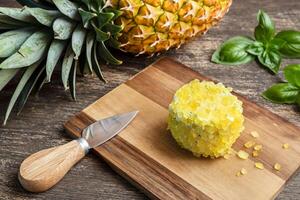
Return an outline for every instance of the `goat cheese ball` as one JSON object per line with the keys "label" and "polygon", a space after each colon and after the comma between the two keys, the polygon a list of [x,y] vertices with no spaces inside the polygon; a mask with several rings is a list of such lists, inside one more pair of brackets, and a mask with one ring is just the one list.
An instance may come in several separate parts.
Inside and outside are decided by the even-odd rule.
{"label": "goat cheese ball", "polygon": [[244,129],[243,125],[244,121],[242,103],[237,97],[231,94],[232,90],[231,88],[227,88],[221,83],[216,84],[209,81],[200,81],[196,79],[177,90],[169,107],[168,128],[174,138],[181,147],[190,151],[196,156],[199,156],[215,158],[222,156],[228,153],[234,143]]}

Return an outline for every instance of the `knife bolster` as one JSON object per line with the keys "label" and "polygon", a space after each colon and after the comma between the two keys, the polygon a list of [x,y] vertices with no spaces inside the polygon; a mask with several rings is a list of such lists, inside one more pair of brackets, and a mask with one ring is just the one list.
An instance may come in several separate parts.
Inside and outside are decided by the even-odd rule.
{"label": "knife bolster", "polygon": [[85,140],[87,139],[81,138],[80,138],[76,140],[80,145],[85,152],[86,155],[89,151],[90,147],[87,141]]}

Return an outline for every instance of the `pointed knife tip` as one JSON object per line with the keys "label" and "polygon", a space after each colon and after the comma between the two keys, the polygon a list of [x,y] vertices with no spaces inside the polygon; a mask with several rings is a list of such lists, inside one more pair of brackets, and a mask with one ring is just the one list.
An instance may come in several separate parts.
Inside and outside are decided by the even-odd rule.
{"label": "pointed knife tip", "polygon": [[139,110],[136,110],[131,112],[132,113],[134,117],[139,113]]}

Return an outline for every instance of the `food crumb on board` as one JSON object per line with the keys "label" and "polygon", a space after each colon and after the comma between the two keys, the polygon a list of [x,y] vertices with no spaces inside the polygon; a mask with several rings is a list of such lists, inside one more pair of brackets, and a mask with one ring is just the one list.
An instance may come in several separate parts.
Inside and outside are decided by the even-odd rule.
{"label": "food crumb on board", "polygon": [[254,131],[253,130],[250,134],[253,136],[251,137],[258,138],[259,136],[258,132]]}
{"label": "food crumb on board", "polygon": [[259,151],[262,149],[262,145],[255,145],[254,148],[254,150]]}
{"label": "food crumb on board", "polygon": [[258,157],[259,155],[259,151],[254,150],[252,153],[253,158],[254,157]]}
{"label": "food crumb on board", "polygon": [[236,173],[236,175],[237,177],[242,176],[247,174],[247,170],[244,168],[241,169],[241,170]]}
{"label": "food crumb on board", "polygon": [[283,149],[288,149],[289,148],[289,144],[288,143],[284,143],[282,146]]}
{"label": "food crumb on board", "polygon": [[244,168],[242,168],[240,172],[241,172],[242,176],[243,175],[247,174],[247,170]]}
{"label": "food crumb on board", "polygon": [[248,159],[249,155],[248,153],[242,150],[240,150],[237,154],[239,158],[244,159],[244,160]]}
{"label": "food crumb on board", "polygon": [[249,141],[245,143],[244,145],[245,146],[243,147],[250,148],[255,145],[255,142],[253,141]]}
{"label": "food crumb on board", "polygon": [[264,167],[263,163],[257,162],[256,161],[255,166],[256,168],[260,169],[264,169]]}
{"label": "food crumb on board", "polygon": [[282,170],[281,169],[281,165],[279,163],[275,163],[274,165],[274,169],[278,171]]}

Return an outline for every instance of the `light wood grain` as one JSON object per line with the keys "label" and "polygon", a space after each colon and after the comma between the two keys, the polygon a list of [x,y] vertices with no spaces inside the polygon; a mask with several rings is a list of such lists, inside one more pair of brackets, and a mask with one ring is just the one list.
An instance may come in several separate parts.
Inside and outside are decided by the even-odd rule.
{"label": "light wood grain", "polygon": [[[89,121],[95,121],[118,113],[127,112],[131,110],[140,110],[139,114],[131,124],[113,140],[95,149],[96,154],[100,155],[119,173],[139,186],[148,196],[163,199],[246,199],[274,199],[288,179],[293,175],[300,165],[300,142],[299,129],[285,120],[265,109],[236,94],[244,102],[245,130],[233,147],[236,152],[241,149],[247,151],[251,154],[251,150],[243,148],[244,143],[253,139],[249,132],[256,131],[261,135],[255,143],[264,145],[259,157],[251,157],[245,161],[233,156],[230,160],[220,159],[213,160],[193,157],[191,153],[181,149],[174,141],[167,129],[166,121],[168,114],[168,106],[176,90],[184,84],[196,78],[202,80],[210,80],[209,79],[168,58],[163,58],[123,84],[93,103],[65,125],[66,129],[73,135],[80,135],[80,130],[89,124]],[[247,169],[248,174],[242,177],[235,177],[236,173],[243,168]],[[265,170],[260,170],[254,167],[254,162],[262,162],[265,166]],[[282,169],[279,173],[272,168],[275,163],[281,163]],[[282,149],[282,143],[289,143],[292,147],[287,151]],[[145,162],[150,163],[145,171]],[[143,155],[143,162],[138,158]],[[161,175],[157,171],[165,171]],[[114,143],[123,144],[118,146]]]}
{"label": "light wood grain", "polygon": [[27,190],[31,192],[44,192],[52,187],[61,180],[70,169],[80,160],[85,156],[85,151],[80,145],[78,141],[74,140],[64,145],[43,150],[33,154],[27,158],[23,161],[20,167],[19,174],[19,180],[22,186]]}
{"label": "light wood grain", "polygon": [[[104,162],[93,154],[88,155],[70,171],[58,185],[45,193],[35,194],[27,192],[20,186],[17,176],[20,164],[24,158],[42,149],[63,144],[71,140],[63,130],[62,124],[72,116],[134,75],[159,58],[157,56],[150,58],[134,56],[115,51],[114,55],[123,60],[124,64],[120,66],[103,66],[103,73],[109,84],[104,84],[96,77],[78,77],[77,90],[77,102],[73,102],[68,92],[64,91],[60,81],[61,76],[59,72],[55,72],[51,84],[47,84],[38,97],[30,97],[22,113],[18,116],[14,115],[5,127],[0,127],[0,199],[35,199],[40,200],[51,199],[94,199],[117,200],[126,199],[139,200],[147,198],[141,192],[116,173]],[[218,26],[213,28],[204,36],[196,38],[176,51],[172,50],[162,55],[175,58],[186,65],[203,74],[234,88],[234,90],[279,115],[300,126],[299,107],[290,105],[277,105],[264,100],[260,95],[266,88],[282,79],[282,74],[275,76],[268,73],[255,62],[238,67],[216,65],[210,62],[210,56],[221,42],[235,35],[252,35],[257,22],[255,16],[259,9],[263,9],[275,20],[277,31],[289,28],[300,29],[300,0],[266,0],[262,1],[256,0],[234,0],[232,7],[227,15]],[[300,200],[300,174],[298,173],[287,185],[276,199],[281,200]],[[0,95],[0,116],[5,116],[5,109],[16,86],[17,80],[14,80]],[[17,6],[16,0],[0,0],[0,6]],[[284,60],[282,66],[299,62],[299,60]]]}

